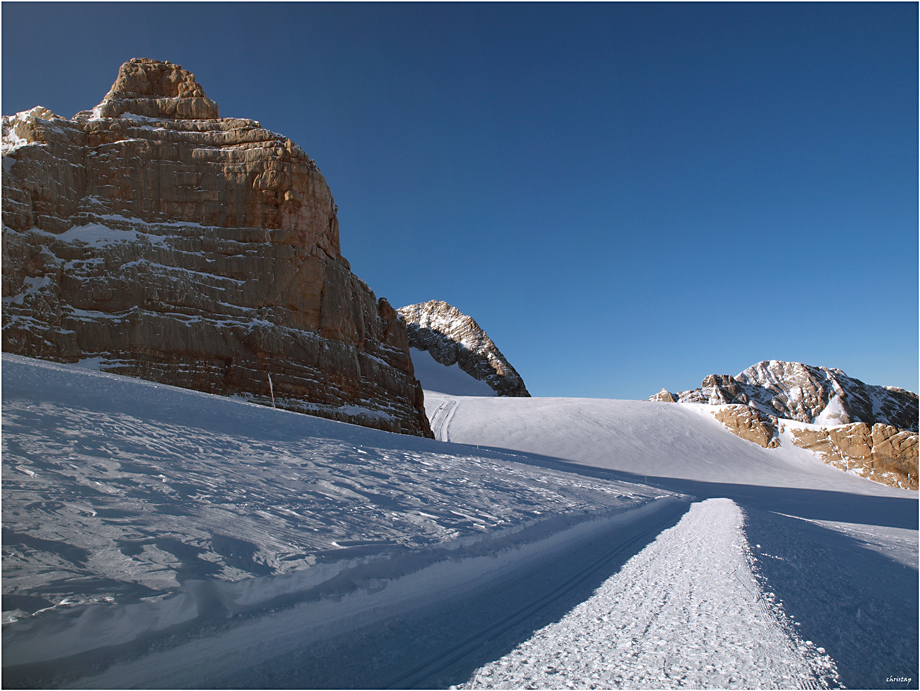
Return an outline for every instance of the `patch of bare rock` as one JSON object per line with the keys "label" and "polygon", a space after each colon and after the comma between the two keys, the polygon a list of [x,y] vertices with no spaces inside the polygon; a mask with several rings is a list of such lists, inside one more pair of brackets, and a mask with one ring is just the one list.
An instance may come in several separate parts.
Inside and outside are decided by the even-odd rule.
{"label": "patch of bare rock", "polygon": [[879,423],[870,426],[861,422],[833,427],[814,429],[800,428],[791,430],[794,443],[800,447],[812,450],[827,463],[844,470],[856,470],[869,479],[886,484],[918,490],[917,474],[918,466],[918,437],[916,433]]}
{"label": "patch of bare rock", "polygon": [[354,274],[340,251],[337,209],[326,181],[315,164],[296,143],[247,119],[223,118],[191,73],[172,63],[134,58],[121,66],[114,85],[99,105],[68,120],[40,107],[2,119],[3,255],[2,348],[7,352],[65,362],[92,360],[103,370],[223,395],[240,395],[257,402],[392,431],[430,436],[421,387],[414,377],[405,325],[394,309]]}
{"label": "patch of bare rock", "polygon": [[446,366],[458,365],[461,369],[475,379],[486,382],[499,396],[530,397],[521,377],[481,327],[469,316],[445,302],[434,300],[400,308],[398,312],[405,320],[411,347],[428,352],[439,363]]}
{"label": "patch of bare rock", "polygon": [[714,374],[706,377],[699,388],[675,393],[663,389],[648,400],[664,402],[702,403],[720,406],[714,412],[715,417],[737,436],[768,449],[781,445],[780,433],[789,428],[791,443],[811,451],[828,464],[890,486],[918,490],[918,394],[898,388],[869,385],[838,370],[780,361],[763,361],[735,376]]}
{"label": "patch of bare rock", "polygon": [[776,419],[762,414],[755,409],[738,404],[720,408],[714,412],[714,416],[718,420],[737,436],[755,443],[764,448],[776,448],[780,444],[777,436]]}

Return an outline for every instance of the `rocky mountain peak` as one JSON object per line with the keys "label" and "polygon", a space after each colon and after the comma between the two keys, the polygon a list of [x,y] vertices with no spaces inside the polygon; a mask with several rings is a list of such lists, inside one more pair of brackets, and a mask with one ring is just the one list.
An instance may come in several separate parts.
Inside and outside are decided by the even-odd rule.
{"label": "rocky mountain peak", "polygon": [[291,140],[262,128],[255,120],[218,117],[218,109],[189,71],[169,62],[135,58],[124,64],[103,103],[68,120],[40,107],[2,119],[3,351],[66,362],[89,361],[101,369],[208,392],[237,395],[295,410],[391,430],[430,435],[420,386],[414,377],[405,325],[392,308],[353,273],[340,252],[337,208],[327,184],[314,162]]}
{"label": "rocky mountain peak", "polygon": [[444,301],[432,300],[428,302],[401,307],[398,311],[405,321],[411,347],[428,353],[439,363],[446,366],[458,365],[465,372],[475,379],[486,382],[497,395],[526,397],[530,396],[521,377],[475,320]]}
{"label": "rocky mountain peak", "polygon": [[118,117],[127,113],[145,117],[187,119],[218,119],[218,105],[206,97],[203,88],[198,84],[192,73],[173,63],[145,58],[134,58],[123,64],[111,89],[93,112],[97,117]]}
{"label": "rocky mountain peak", "polygon": [[[863,422],[870,425],[879,423],[916,431],[918,423],[918,394],[895,388],[871,385],[849,376],[839,369],[812,366],[801,363],[771,360],[757,363],[734,376],[723,374],[713,374],[705,377],[699,388],[670,395],[677,401],[714,404],[741,404],[753,407],[768,415],[808,423],[845,424],[853,422]],[[664,400],[660,391],[653,399]]]}
{"label": "rocky mountain peak", "polygon": [[663,389],[648,399],[653,401],[708,404],[716,406],[715,417],[736,435],[770,449],[780,444],[780,432],[789,427],[788,440],[798,446],[812,450],[823,460],[844,470],[859,472],[862,476],[893,486],[917,489],[918,445],[918,395],[899,388],[870,385],[849,376],[840,369],[812,366],[801,363],[772,360],[756,363],[735,376],[713,374],[705,377],[699,388],[675,393]]}

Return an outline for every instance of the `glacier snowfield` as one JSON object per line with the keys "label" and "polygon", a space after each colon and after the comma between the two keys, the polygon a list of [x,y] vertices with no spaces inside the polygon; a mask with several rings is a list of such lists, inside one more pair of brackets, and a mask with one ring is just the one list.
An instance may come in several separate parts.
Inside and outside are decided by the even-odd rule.
{"label": "glacier snowfield", "polygon": [[12,687],[488,688],[918,688],[918,494],[885,487],[826,466],[799,448],[762,449],[731,435],[701,406],[629,401],[453,396],[426,391],[426,404],[438,441],[406,437],[66,365],[3,355],[3,685]]}

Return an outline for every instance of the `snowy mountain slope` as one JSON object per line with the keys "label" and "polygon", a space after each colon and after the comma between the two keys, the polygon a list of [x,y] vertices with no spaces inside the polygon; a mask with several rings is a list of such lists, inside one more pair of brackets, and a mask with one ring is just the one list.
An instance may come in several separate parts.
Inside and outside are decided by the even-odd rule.
{"label": "snowy mountain slope", "polygon": [[[426,392],[426,408],[437,438],[542,455],[545,468],[568,466],[590,476],[624,472],[668,490],[692,493],[696,498],[730,498],[744,513],[743,529],[764,598],[772,592],[800,639],[825,650],[835,664],[841,685],[853,688],[917,688],[918,644],[918,505],[916,492],[887,487],[827,466],[806,451],[790,445],[767,450],[726,433],[707,405],[669,405],[652,402],[579,399],[494,399],[445,396]],[[571,637],[559,628],[548,640],[530,639],[527,670],[497,679],[496,687],[518,687],[522,674],[532,679],[546,679],[539,650],[569,651],[578,647]],[[673,661],[666,654],[642,676],[629,669],[621,676],[628,687],[665,687],[679,685],[665,677]],[[588,684],[574,654],[567,664],[554,665],[553,687]],[[730,685],[705,680],[697,667],[684,672],[701,685]],[[661,636],[665,651],[673,651],[678,639]],[[611,622],[606,635],[616,640],[620,633]],[[520,650],[505,662],[522,665]],[[652,628],[673,624],[664,613],[665,621],[652,621]],[[645,640],[634,643],[637,651],[650,651]],[[609,677],[601,686],[621,683]]]}
{"label": "snowy mountain slope", "polygon": [[415,376],[422,385],[423,389],[452,395],[465,396],[496,396],[496,392],[485,382],[474,378],[460,368],[458,362],[448,366],[442,364],[433,358],[430,353],[413,347],[410,350]]}
{"label": "snowy mountain slope", "polygon": [[491,399],[446,396],[435,392],[426,392],[426,409],[434,429],[439,423],[438,408],[454,408],[448,426],[441,424],[435,432],[441,440],[498,447],[559,458],[585,465],[647,476],[710,482],[850,491],[888,496],[911,496],[900,490],[893,490],[848,476],[819,462],[808,452],[797,448],[765,450],[731,435],[712,416],[708,405],[662,405],[654,402],[599,399],[535,398],[497,403]]}
{"label": "snowy mountain slope", "polygon": [[[391,434],[115,375],[4,354],[3,359],[3,682],[48,685],[48,678],[29,674],[61,674],[75,665],[96,664],[133,641],[143,648],[179,627],[185,635],[224,620],[262,621],[257,615],[284,605],[285,613],[258,630],[262,648],[245,657],[255,634],[251,630],[231,627],[216,648],[193,662],[200,674],[251,664],[351,620],[364,622],[385,611],[408,610],[497,576],[625,520],[658,511],[675,497],[664,490],[533,467],[522,457]],[[109,685],[175,685],[188,670],[163,664],[158,676],[138,668],[109,680]],[[188,661],[188,651],[173,656]]]}
{"label": "snowy mountain slope", "polygon": [[[773,448],[782,444],[807,449],[824,462],[889,486],[916,490],[918,486],[918,396],[902,389],[865,384],[839,370],[781,361],[762,361],[735,376],[714,374],[706,377],[699,388],[674,394],[663,389],[649,401],[707,404],[720,407],[716,415],[732,433],[765,447]],[[783,434],[784,429],[791,429],[793,434]]]}

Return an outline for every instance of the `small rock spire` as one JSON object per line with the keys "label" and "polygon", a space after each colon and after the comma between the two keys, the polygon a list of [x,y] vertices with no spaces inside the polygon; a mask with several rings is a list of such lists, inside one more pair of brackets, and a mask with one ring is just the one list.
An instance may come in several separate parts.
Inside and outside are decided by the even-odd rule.
{"label": "small rock spire", "polygon": [[115,82],[96,111],[100,117],[117,117],[125,113],[157,118],[190,119],[215,119],[219,117],[217,103],[205,97],[205,92],[192,73],[173,63],[145,58],[133,58],[121,66]]}

